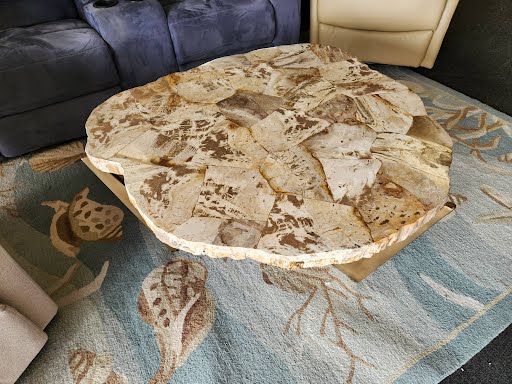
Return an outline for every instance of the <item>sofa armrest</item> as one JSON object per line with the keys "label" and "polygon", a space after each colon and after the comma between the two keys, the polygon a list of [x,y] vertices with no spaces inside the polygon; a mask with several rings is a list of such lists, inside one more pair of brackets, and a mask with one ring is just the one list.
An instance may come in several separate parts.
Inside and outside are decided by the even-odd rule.
{"label": "sofa armrest", "polygon": [[14,384],[19,377],[25,370],[47,341],[47,336],[44,332],[28,319],[13,308],[4,304],[0,304],[0,346],[1,350],[0,365],[0,383],[10,384]]}
{"label": "sofa armrest", "polygon": [[269,0],[273,7],[276,15],[276,32],[273,43],[275,46],[280,45],[294,44],[299,42],[301,18],[300,12],[301,4],[301,0]]}
{"label": "sofa armrest", "polygon": [[95,8],[93,0],[74,0],[82,18],[90,24],[102,37],[107,43],[111,47],[121,80],[121,86],[125,89],[144,84],[170,73],[178,70],[171,39],[164,10],[157,0],[144,0],[140,1],[120,0],[118,4],[109,8]]}

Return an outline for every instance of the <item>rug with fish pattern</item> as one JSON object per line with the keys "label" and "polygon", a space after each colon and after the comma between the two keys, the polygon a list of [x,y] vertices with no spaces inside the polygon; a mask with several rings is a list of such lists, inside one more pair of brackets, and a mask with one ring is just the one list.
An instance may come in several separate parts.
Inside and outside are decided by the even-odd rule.
{"label": "rug with fish pattern", "polygon": [[458,205],[455,213],[429,230],[363,282],[356,285],[334,267],[288,271],[250,261],[215,260],[168,249],[80,162],[84,149],[82,142],[75,142],[0,164],[0,240],[16,260],[59,304],[59,313],[46,329],[50,340],[21,378],[19,383],[156,383],[191,384],[236,383],[437,383],[464,363],[512,322],[512,118],[405,69],[381,66],[377,69],[399,80],[421,96],[430,115],[446,129],[455,142],[451,179],[451,199]]}

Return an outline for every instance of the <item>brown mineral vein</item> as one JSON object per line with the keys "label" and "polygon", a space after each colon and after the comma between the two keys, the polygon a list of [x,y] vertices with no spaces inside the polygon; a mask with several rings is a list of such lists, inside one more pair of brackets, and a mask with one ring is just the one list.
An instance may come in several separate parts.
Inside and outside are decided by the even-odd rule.
{"label": "brown mineral vein", "polygon": [[247,169],[235,169],[226,167],[210,166],[207,169],[203,186],[200,192],[199,199],[194,209],[193,216],[219,217],[217,218],[263,221],[267,218],[275,199],[274,193],[265,180],[257,170]]}
{"label": "brown mineral vein", "polygon": [[308,137],[321,131],[330,124],[326,121],[308,116],[304,111],[284,109],[280,108],[252,126],[250,129],[257,142],[265,148],[269,152],[275,152],[284,151],[300,143]]}

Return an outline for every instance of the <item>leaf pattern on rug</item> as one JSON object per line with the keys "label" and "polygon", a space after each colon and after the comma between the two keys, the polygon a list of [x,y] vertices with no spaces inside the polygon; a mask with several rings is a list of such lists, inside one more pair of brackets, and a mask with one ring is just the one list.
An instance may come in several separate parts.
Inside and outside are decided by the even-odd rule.
{"label": "leaf pattern on rug", "polygon": [[[506,123],[498,118],[491,122],[489,121],[487,113],[473,106],[469,106],[453,112],[452,116],[447,119],[442,125],[450,134],[450,135],[456,142],[469,148],[471,154],[481,161],[487,162],[482,156],[481,151],[486,151],[493,150],[497,148],[502,137],[501,135],[494,136],[489,138],[484,138],[487,134],[501,129]],[[477,126],[473,126],[461,125],[460,122],[468,118],[468,113],[478,111],[478,121]]]}
{"label": "leaf pattern on rug", "polygon": [[512,200],[508,198],[503,195],[498,191],[492,187],[484,184],[480,186],[481,191],[487,195],[491,200],[507,209],[504,211],[482,215],[476,218],[476,223],[495,224],[512,224]]}
{"label": "leaf pattern on rug", "polygon": [[196,349],[206,336],[212,327],[215,317],[215,306],[212,296],[206,288],[207,270],[205,266],[199,263],[183,259],[177,259],[153,270],[144,280],[138,300],[138,310],[142,319],[152,327],[155,333],[161,356],[161,362],[160,367],[149,383],[167,383],[169,379],[180,366],[184,363],[192,351]]}
{"label": "leaf pattern on rug", "polygon": [[[301,336],[301,329],[302,317],[309,306],[315,299],[320,300],[325,308],[321,318],[320,337],[333,337],[330,341],[343,350],[349,360],[349,369],[345,382],[349,384],[353,383],[357,363],[372,368],[377,368],[372,364],[355,354],[345,340],[344,331],[357,336],[358,331],[343,320],[343,313],[342,306],[352,304],[369,320],[374,320],[373,316],[365,306],[364,301],[372,298],[361,294],[350,288],[337,277],[330,272],[328,268],[313,268],[293,270],[286,270],[261,263],[260,268],[264,282],[287,292],[308,295],[304,302],[290,317],[286,323],[284,329],[285,334],[289,333],[295,321],[296,325],[296,335]],[[331,336],[327,331],[329,319],[331,323]]]}
{"label": "leaf pattern on rug", "polygon": [[433,289],[437,294],[441,296],[445,299],[453,303],[470,309],[476,312],[479,312],[483,310],[485,306],[480,302],[472,298],[452,291],[435,281],[429,276],[420,273],[420,278]]}
{"label": "leaf pattern on rug", "polygon": [[512,152],[508,153],[502,155],[499,155],[497,158],[497,160],[504,163],[508,163],[512,164]]}
{"label": "leaf pattern on rug", "polygon": [[[434,107],[427,108],[429,115],[437,120],[449,134],[455,142],[464,146],[469,149],[469,153],[479,160],[484,167],[494,172],[502,175],[511,176],[512,172],[511,170],[501,168],[493,164],[484,157],[484,153],[496,150],[505,137],[512,137],[511,133],[512,131],[505,121],[482,110],[474,106],[468,105],[462,107],[445,105],[438,102],[433,98]],[[504,153],[496,156],[497,161],[509,165],[512,161],[512,154],[508,153]],[[475,126],[473,119],[477,121]]]}
{"label": "leaf pattern on rug", "polygon": [[98,354],[84,349],[76,349],[68,352],[68,364],[74,384],[127,384],[129,380],[123,375],[112,371],[112,355],[105,353]]}
{"label": "leaf pattern on rug", "polygon": [[82,241],[119,240],[122,238],[122,222],[124,217],[124,213],[120,208],[109,205],[102,205],[87,198],[89,192],[89,188],[85,188],[76,195],[70,203],[67,203],[59,200],[55,201],[45,201],[40,204],[54,209],[55,211],[50,228],[50,238],[55,248],[67,256],[75,258],[80,251],[80,245]]}
{"label": "leaf pattern on rug", "polygon": [[41,173],[44,172],[52,172],[60,170],[76,162],[86,155],[83,144],[79,141],[75,141],[64,145],[37,153],[31,156],[29,163],[33,171]]}
{"label": "leaf pattern on rug", "polygon": [[468,200],[467,197],[461,194],[451,193],[449,193],[449,200],[457,206],[459,206],[466,202]]}
{"label": "leaf pattern on rug", "polygon": [[50,287],[48,292],[57,304],[59,308],[75,303],[91,295],[100,289],[106,277],[109,266],[109,261],[106,261],[103,265],[98,275],[90,283],[78,289],[74,290],[62,297],[56,297],[59,291],[67,286],[81,264],[80,263],[76,263],[70,267],[62,279],[59,280],[54,286]]}

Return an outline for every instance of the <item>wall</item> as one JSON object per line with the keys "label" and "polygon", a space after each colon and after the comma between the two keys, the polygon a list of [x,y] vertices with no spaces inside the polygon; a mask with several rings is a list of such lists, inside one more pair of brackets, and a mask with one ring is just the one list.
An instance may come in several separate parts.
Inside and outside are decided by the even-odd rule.
{"label": "wall", "polygon": [[512,116],[512,0],[461,0],[455,14],[436,62],[433,69],[418,69],[417,72],[481,101]]}

